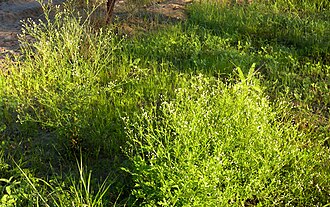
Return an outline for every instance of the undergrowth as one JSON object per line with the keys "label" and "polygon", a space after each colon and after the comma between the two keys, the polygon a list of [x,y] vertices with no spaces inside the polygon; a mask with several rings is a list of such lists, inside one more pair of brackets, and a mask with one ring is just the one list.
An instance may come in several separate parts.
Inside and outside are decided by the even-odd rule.
{"label": "undergrowth", "polygon": [[329,2],[320,0],[310,1],[279,1],[255,2],[251,4],[222,4],[212,1],[195,2],[188,7],[188,21],[168,24],[160,29],[128,37],[120,29],[120,25],[98,29],[92,27],[91,15],[82,15],[67,4],[54,8],[44,6],[45,21],[38,22],[28,21],[24,25],[21,41],[22,55],[7,64],[6,69],[0,70],[0,119],[0,198],[0,206],[245,206],[323,206],[329,204],[329,136],[329,99],[330,74],[329,55]]}

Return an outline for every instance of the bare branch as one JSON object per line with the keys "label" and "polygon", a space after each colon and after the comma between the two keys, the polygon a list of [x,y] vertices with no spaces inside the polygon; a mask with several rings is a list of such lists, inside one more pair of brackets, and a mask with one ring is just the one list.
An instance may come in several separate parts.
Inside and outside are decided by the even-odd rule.
{"label": "bare branch", "polygon": [[113,15],[114,8],[116,1],[117,0],[107,0],[107,13],[106,22],[107,24],[111,22]]}

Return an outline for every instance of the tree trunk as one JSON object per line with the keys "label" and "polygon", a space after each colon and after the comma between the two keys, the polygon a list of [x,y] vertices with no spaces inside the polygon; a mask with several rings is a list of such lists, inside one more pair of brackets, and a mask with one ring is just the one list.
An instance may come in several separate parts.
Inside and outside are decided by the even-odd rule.
{"label": "tree trunk", "polygon": [[116,0],[107,0],[107,11],[106,22],[107,24],[111,22],[113,16],[113,12]]}

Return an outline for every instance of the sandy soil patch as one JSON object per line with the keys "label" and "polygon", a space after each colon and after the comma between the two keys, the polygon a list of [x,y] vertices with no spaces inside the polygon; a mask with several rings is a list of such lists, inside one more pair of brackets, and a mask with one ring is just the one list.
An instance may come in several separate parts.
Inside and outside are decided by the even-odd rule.
{"label": "sandy soil patch", "polygon": [[151,6],[146,10],[155,13],[161,14],[170,18],[173,18],[182,20],[186,18],[185,14],[184,9],[186,5],[192,3],[192,0],[167,0]]}
{"label": "sandy soil patch", "polygon": [[[42,17],[42,10],[40,4],[35,0],[0,0],[0,60],[5,58],[6,54],[15,54],[19,52],[18,34],[20,33],[22,24],[21,21],[27,19],[27,18],[38,19]],[[148,6],[142,9],[151,14],[161,15],[168,18],[180,20],[184,19],[185,17],[184,7],[188,4],[192,2],[192,0],[162,0]],[[120,11],[120,6],[125,4],[125,0],[118,1],[116,6],[118,11]],[[53,0],[54,4],[58,4],[59,2],[63,2],[63,0]]]}
{"label": "sandy soil patch", "polygon": [[[17,53],[19,48],[18,39],[18,34],[20,33],[22,24],[21,21],[27,19],[27,18],[38,19],[42,17],[42,12],[41,5],[37,1],[33,0],[0,0],[0,60],[4,58],[6,54]],[[61,1],[59,0],[55,0],[57,1],[53,1],[55,5]]]}

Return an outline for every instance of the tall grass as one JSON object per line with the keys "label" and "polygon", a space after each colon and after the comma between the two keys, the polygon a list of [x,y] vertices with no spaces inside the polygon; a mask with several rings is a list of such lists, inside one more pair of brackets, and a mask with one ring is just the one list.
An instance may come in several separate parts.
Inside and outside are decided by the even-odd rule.
{"label": "tall grass", "polygon": [[[284,124],[277,121],[275,111],[271,107],[251,72],[246,79],[242,74],[240,83],[227,85],[217,80],[200,75],[186,78],[184,87],[176,89],[176,95],[172,102],[163,101],[152,110],[145,111],[142,115],[138,114],[135,121],[128,121],[128,134],[130,138],[133,150],[129,156],[134,164],[132,169],[127,169],[132,175],[135,182],[133,193],[139,200],[139,205],[146,206],[224,206],[228,205],[239,206],[259,205],[264,206],[277,206],[289,203],[294,206],[317,205],[328,202],[326,180],[328,169],[321,167],[326,164],[318,159],[327,157],[327,152],[321,148],[311,149],[302,149],[298,141],[306,137],[288,124]],[[325,186],[322,190],[315,186]]]}
{"label": "tall grass", "polygon": [[103,130],[115,132],[121,126],[117,126],[116,117],[117,109],[112,106],[114,101],[111,94],[115,93],[116,86],[127,83],[124,76],[130,71],[123,71],[115,67],[121,57],[115,57],[113,53],[121,48],[119,39],[110,31],[101,31],[93,33],[87,23],[75,17],[75,13],[64,13],[58,12],[52,24],[27,24],[24,31],[36,39],[35,43],[25,41],[23,50],[27,58],[16,68],[11,68],[11,76],[7,79],[12,83],[7,87],[14,87],[7,91],[11,97],[16,97],[17,107],[22,122],[32,121],[49,130],[56,130],[60,136],[68,137],[73,143],[81,141],[80,137],[83,133],[86,141],[91,140],[90,145],[97,139],[101,142],[106,139],[120,145],[121,139],[120,135],[113,135],[114,139],[102,137],[111,135]]}
{"label": "tall grass", "polygon": [[[326,132],[329,128],[327,121],[329,118],[329,98],[328,93],[330,80],[329,77],[329,32],[330,34],[328,4],[326,1],[305,1],[303,9],[297,1],[277,1],[274,3],[256,3],[249,6],[235,6],[229,9],[220,5],[208,4],[193,4],[190,10],[190,24],[197,25],[216,37],[229,37],[229,44],[237,47],[238,51],[243,51],[239,54],[243,61],[235,64],[241,64],[250,58],[258,64],[268,91],[272,99],[279,103],[282,98],[293,101],[293,111],[291,114],[296,118],[295,122],[303,122],[300,127],[309,130],[319,130],[323,138],[328,136]],[[297,8],[294,11],[284,9],[289,7]],[[213,59],[219,57],[213,55]],[[229,57],[229,61],[235,58]]]}
{"label": "tall grass", "polygon": [[[46,22],[26,22],[21,39],[23,55],[0,73],[0,94],[1,138],[5,139],[1,144],[0,168],[1,174],[1,205],[15,205],[100,206],[118,205],[143,206],[321,206],[329,203],[329,94],[330,79],[328,28],[328,4],[324,1],[306,1],[301,5],[294,1],[278,1],[248,5],[221,5],[205,2],[192,4],[189,8],[189,18],[186,22],[131,37],[121,36],[121,32],[112,28],[93,29],[90,19],[81,17],[78,12],[66,9],[54,11],[54,20],[46,16]],[[78,170],[73,170],[72,165],[76,166],[75,154],[83,152],[87,163],[100,179],[95,181],[84,169],[82,163],[78,163]],[[117,176],[100,185],[108,174]],[[9,157],[19,161],[17,167]],[[16,152],[11,156],[7,156],[11,151]]]}

